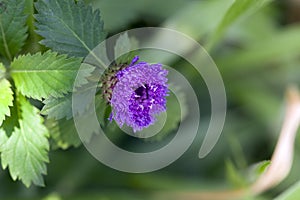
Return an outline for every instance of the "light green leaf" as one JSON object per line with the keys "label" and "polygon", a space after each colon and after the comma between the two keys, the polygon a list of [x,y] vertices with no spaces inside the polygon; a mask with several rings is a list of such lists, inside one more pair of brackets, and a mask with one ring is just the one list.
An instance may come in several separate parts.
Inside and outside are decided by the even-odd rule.
{"label": "light green leaf", "polygon": [[55,120],[51,119],[47,119],[46,123],[45,123],[50,132],[50,135],[53,140],[55,145],[54,144],[53,148],[59,147],[57,148],[66,149],[72,146],[77,147],[81,145],[81,141],[77,133],[75,125],[73,119],[67,120],[68,119]]}
{"label": "light green leaf", "polygon": [[235,0],[235,1],[228,10],[223,17],[213,34],[206,47],[209,49],[220,39],[229,26],[233,24],[236,20],[240,19],[240,18],[248,15],[248,16],[256,12],[272,1],[273,0]]}
{"label": "light green leaf", "polygon": [[267,65],[279,62],[285,62],[287,57],[290,59],[298,57],[300,49],[300,40],[299,33],[300,35],[300,30],[299,26],[290,26],[282,30],[277,33],[273,34],[272,37],[267,38],[262,41],[257,42],[253,43],[248,46],[243,50],[238,50],[233,52],[232,54],[221,57],[217,60],[217,65],[222,66],[220,69],[232,73],[233,69],[237,74],[237,71],[244,71],[247,69],[251,69],[258,68],[262,66],[269,66]]}
{"label": "light green leaf", "polygon": [[247,168],[243,170],[241,170],[237,169],[233,163],[229,160],[227,160],[225,164],[226,164],[226,176],[228,181],[236,188],[246,187],[252,184],[265,172],[267,168],[270,164],[270,161],[262,161],[254,164]]}
{"label": "light green leaf", "polygon": [[35,107],[30,104],[24,97],[20,95],[17,99],[20,104],[22,119],[19,120],[20,128],[16,128],[12,134],[1,148],[1,158],[3,170],[8,167],[13,180],[20,180],[28,187],[33,183],[40,186],[44,185],[42,174],[46,174],[46,162],[49,162],[48,155],[49,145],[47,137],[49,136],[48,131],[43,124],[43,118],[39,116],[38,111]]}
{"label": "light green leaf", "polygon": [[262,161],[254,164],[250,166],[247,170],[247,178],[248,182],[254,183],[267,169],[271,163],[271,161],[267,160],[263,161]]}
{"label": "light green leaf", "polygon": [[2,129],[0,129],[0,154],[2,150],[2,146],[7,142],[8,138],[4,130]]}
{"label": "light green leaf", "polygon": [[114,52],[117,65],[118,64],[127,63],[131,61],[134,57],[135,56],[132,51],[130,54],[130,50],[133,49],[138,48],[138,42],[137,40],[133,38],[129,38],[127,32],[123,34],[117,39],[116,44],[114,48]]}
{"label": "light green leaf", "polygon": [[300,181],[298,182],[285,191],[273,200],[298,200],[300,196]]}
{"label": "light green leaf", "polygon": [[[5,116],[10,116],[10,109],[9,107],[13,105],[13,92],[11,89],[11,85],[9,81],[4,78],[1,78],[0,81],[0,117],[0,126],[2,125],[3,121],[5,118]],[[1,68],[1,64],[0,62],[0,66]]]}
{"label": "light green leaf", "polygon": [[19,52],[24,44],[27,37],[27,28],[26,23],[27,17],[24,13],[25,0],[10,0],[8,1],[2,1],[3,9],[0,13],[0,53],[10,60]]}
{"label": "light green leaf", "polygon": [[88,55],[100,42],[104,40],[106,35],[103,30],[103,22],[100,17],[100,11],[98,10],[93,11],[91,6],[87,6],[81,1],[67,0],[53,0],[49,1],[41,0],[34,4],[39,14],[35,15],[37,21],[37,33],[45,38],[40,42],[55,51],[72,56],[84,57]]}
{"label": "light green leaf", "polygon": [[226,170],[226,175],[227,179],[234,187],[238,188],[246,186],[247,184],[246,178],[242,176],[242,175],[230,160],[228,160],[225,162]]}
{"label": "light green leaf", "polygon": [[[41,100],[43,98],[47,98],[50,96],[57,97],[61,97],[65,94],[73,90],[73,85],[81,63],[81,58],[69,58],[65,55],[58,55],[54,52],[48,51],[42,55],[39,53],[32,55],[21,56],[15,59],[11,65],[11,75],[13,79],[18,90],[25,96]],[[80,73],[84,77],[78,77],[78,81],[76,81],[76,87],[81,85],[87,83],[85,77],[89,76],[93,69],[91,66],[82,69],[80,69],[84,71]]]}

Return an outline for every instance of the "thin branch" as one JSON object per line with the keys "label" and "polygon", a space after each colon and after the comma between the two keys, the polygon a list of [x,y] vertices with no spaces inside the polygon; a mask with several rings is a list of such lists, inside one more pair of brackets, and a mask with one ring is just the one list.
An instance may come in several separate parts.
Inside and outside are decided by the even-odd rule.
{"label": "thin branch", "polygon": [[287,102],[286,113],[285,117],[278,141],[273,154],[271,161],[271,163],[266,171],[248,188],[244,188],[235,190],[213,191],[206,191],[208,192],[201,191],[189,192],[185,191],[171,192],[165,192],[155,194],[156,199],[162,199],[183,200],[187,199],[192,200],[227,200],[240,199],[244,197],[257,195],[277,185],[289,174],[292,164],[294,152],[294,143],[297,130],[300,124],[300,95],[298,90],[294,87],[290,87],[287,92]]}
{"label": "thin branch", "polygon": [[251,190],[254,194],[258,194],[270,188],[275,186],[283,180],[287,176],[290,171],[292,165],[294,152],[294,144],[295,138],[300,122],[300,96],[298,91],[294,88],[289,88],[287,95],[287,106],[285,119],[283,124],[279,138],[272,157],[270,166],[268,168],[265,173],[261,175],[257,181],[252,185]]}

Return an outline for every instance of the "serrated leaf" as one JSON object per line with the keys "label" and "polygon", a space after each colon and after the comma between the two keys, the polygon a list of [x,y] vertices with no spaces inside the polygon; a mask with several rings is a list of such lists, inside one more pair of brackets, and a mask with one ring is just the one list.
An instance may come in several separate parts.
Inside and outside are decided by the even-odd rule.
{"label": "serrated leaf", "polygon": [[[45,115],[48,115],[48,118],[53,118],[58,120],[63,118],[67,118],[68,119],[72,118],[74,113],[76,114],[80,114],[87,110],[94,97],[94,96],[90,94],[95,90],[95,83],[89,83],[80,87],[75,91],[64,96],[65,97],[57,98],[51,97],[43,101],[45,105],[42,110],[41,113]],[[74,104],[73,106],[72,103],[72,98],[76,98],[77,100]]]}
{"label": "serrated leaf", "polygon": [[4,130],[2,129],[0,129],[0,154],[2,150],[2,146],[7,142],[8,138]]}
{"label": "serrated leaf", "polygon": [[[93,118],[93,106],[95,106],[96,111],[97,115],[101,116],[99,120],[102,124],[104,115],[104,111],[107,106],[106,102],[98,95],[92,98],[95,98],[95,105],[90,105],[92,104],[85,105],[84,109],[79,112],[77,118],[77,127],[75,125],[74,119],[68,119],[64,118],[57,120],[51,119],[47,119],[46,124],[50,131],[51,138],[53,139],[55,143],[54,148],[57,147],[64,149],[66,149],[72,146],[77,147],[82,143],[78,135],[77,129],[78,127],[80,133],[85,133],[85,135],[81,135],[81,139],[82,139],[88,143],[93,134],[97,134],[99,130],[98,131],[99,126],[95,126],[95,122]],[[72,112],[71,104],[67,107],[69,111]],[[58,111],[54,109],[54,114]],[[71,99],[73,97],[70,95]],[[88,106],[88,108],[85,107]]]}
{"label": "serrated leaf", "polygon": [[4,79],[0,79],[0,115],[0,126],[2,125],[3,121],[5,118],[5,116],[10,116],[10,109],[9,107],[13,105],[13,92],[11,89],[11,85],[9,81],[3,78]]}
{"label": "serrated leaf", "polygon": [[[25,96],[40,100],[43,98],[48,98],[49,96],[58,97],[63,97],[63,95],[73,90],[73,85],[81,63],[81,58],[69,58],[65,55],[59,55],[54,52],[49,51],[43,54],[39,53],[30,55],[21,56],[14,60],[11,65],[11,69],[10,73],[15,83],[17,89]],[[89,67],[79,69],[84,71],[80,73],[83,77],[78,77],[76,83],[76,87],[81,85],[87,83],[85,77],[89,76],[93,69],[90,65]]]}
{"label": "serrated leaf", "polygon": [[106,35],[103,31],[103,22],[101,19],[99,10],[93,11],[91,6],[87,6],[81,1],[76,2],[73,0],[41,0],[34,4],[39,14],[35,15],[37,21],[37,33],[45,38],[40,42],[55,51],[73,56],[84,57],[88,55],[100,42],[104,40]]}
{"label": "serrated leaf", "polygon": [[10,0],[8,1],[2,1],[3,9],[0,13],[0,53],[10,60],[19,52],[24,44],[27,37],[27,28],[26,23],[27,17],[24,12],[25,0]]}
{"label": "serrated leaf", "polygon": [[117,65],[118,64],[127,63],[131,61],[135,55],[132,53],[130,53],[130,50],[136,48],[138,48],[138,44],[137,40],[133,38],[129,38],[127,31],[126,33],[120,35],[120,37],[116,40],[116,44],[114,48],[114,53]]}
{"label": "serrated leaf", "polygon": [[54,140],[55,144],[54,149],[56,146],[62,149],[66,149],[72,146],[77,147],[81,145],[81,141],[77,133],[77,131],[73,119],[67,120],[68,119],[55,120],[51,119],[47,119],[46,124],[50,132],[50,137]]}
{"label": "serrated leaf", "polygon": [[15,95],[14,94],[13,106],[9,107],[10,109],[10,116],[6,116],[4,121],[1,127],[6,133],[7,136],[10,136],[13,132],[15,128],[19,128],[20,127],[19,122],[19,118],[21,118],[21,113],[20,106],[19,102],[15,99]]}
{"label": "serrated leaf", "polygon": [[21,112],[21,119],[19,120],[20,128],[16,128],[12,134],[8,139],[5,144],[2,145],[1,152],[1,158],[3,170],[8,167],[13,180],[19,179],[28,187],[33,183],[40,186],[44,185],[42,174],[46,174],[46,164],[44,163],[49,162],[48,154],[49,146],[47,137],[49,136],[48,131],[43,124],[43,119],[38,113],[39,111],[27,101],[24,97],[20,95],[17,99],[20,104]]}
{"label": "serrated leaf", "polygon": [[211,38],[211,39],[207,45],[207,48],[210,49],[224,33],[228,27],[232,24],[238,19],[246,15],[252,14],[262,8],[266,5],[272,1],[273,0],[235,0],[234,2],[225,14],[222,19],[218,25]]}
{"label": "serrated leaf", "polygon": [[70,94],[68,94],[63,97],[57,98],[51,97],[43,101],[43,102],[45,105],[42,109],[40,114],[47,115],[48,118],[52,118],[58,120],[64,118],[68,119],[72,118],[72,95]]}

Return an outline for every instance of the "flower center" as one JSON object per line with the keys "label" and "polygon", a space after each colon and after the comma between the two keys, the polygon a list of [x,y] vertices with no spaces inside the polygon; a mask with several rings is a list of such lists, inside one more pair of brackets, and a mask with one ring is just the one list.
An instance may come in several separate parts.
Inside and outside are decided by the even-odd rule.
{"label": "flower center", "polygon": [[[131,113],[131,119],[135,121],[135,123],[139,125],[140,126],[146,126],[152,123],[153,119],[153,118],[152,114],[156,114],[160,112],[165,109],[166,100],[165,99],[166,92],[167,88],[161,85],[153,84],[144,84],[136,89],[132,95],[130,100],[129,109]],[[153,106],[155,106],[156,105],[160,105],[155,109],[153,111]]]}
{"label": "flower center", "polygon": [[151,122],[151,117],[149,113],[150,109],[151,109],[152,105],[149,101],[148,97],[149,97],[148,93],[149,89],[149,86],[146,84],[136,89],[134,93],[132,95],[130,100],[129,109],[130,110],[132,115],[131,116],[132,120],[134,120],[137,125],[142,126],[146,126],[150,124]]}

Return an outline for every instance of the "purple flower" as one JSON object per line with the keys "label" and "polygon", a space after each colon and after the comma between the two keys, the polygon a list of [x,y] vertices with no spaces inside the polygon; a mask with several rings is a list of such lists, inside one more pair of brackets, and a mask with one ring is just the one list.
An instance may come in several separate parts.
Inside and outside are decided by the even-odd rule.
{"label": "purple flower", "polygon": [[133,59],[132,64],[117,73],[116,76],[118,80],[113,89],[112,96],[110,103],[112,107],[112,118],[122,127],[124,123],[133,128],[134,132],[139,131],[153,124],[156,120],[155,116],[166,110],[166,96],[168,95],[167,78],[168,71],[162,68],[162,64],[151,64],[144,62],[140,62],[136,64],[137,57]]}

